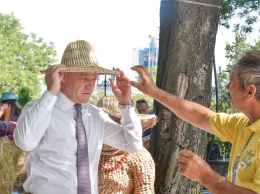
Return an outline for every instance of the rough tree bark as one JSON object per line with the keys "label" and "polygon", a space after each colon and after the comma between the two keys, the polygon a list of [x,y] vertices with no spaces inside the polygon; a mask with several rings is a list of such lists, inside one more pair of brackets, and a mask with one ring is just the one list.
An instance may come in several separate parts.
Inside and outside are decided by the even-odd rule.
{"label": "rough tree bark", "polygon": [[[221,8],[223,0],[161,0],[160,15],[159,55],[158,63],[157,78],[156,84],[160,88],[170,93],[181,97],[204,105],[210,107],[212,63],[213,63],[215,42],[219,19]],[[195,182],[189,180],[178,174],[178,169],[176,160],[180,150],[187,149],[192,151],[205,158],[207,138],[206,133],[180,119],[166,107],[155,101],[154,106],[155,114],[158,115],[159,120],[156,127],[153,131],[150,147],[151,152],[156,164],[156,181],[155,185],[157,194],[169,194],[167,193],[182,194],[201,193],[202,186]]]}

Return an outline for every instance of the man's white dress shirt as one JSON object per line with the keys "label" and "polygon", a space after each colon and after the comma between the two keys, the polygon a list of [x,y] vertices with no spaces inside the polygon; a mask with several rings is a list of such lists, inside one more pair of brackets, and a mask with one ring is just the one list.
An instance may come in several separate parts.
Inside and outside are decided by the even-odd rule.
{"label": "man's white dress shirt", "polygon": [[[17,146],[26,152],[26,163],[27,178],[23,186],[25,191],[35,194],[77,194],[77,171],[76,167],[77,153],[76,126],[76,111],[74,107],[74,103],[69,100],[65,95],[60,92],[57,97],[46,91],[40,99],[29,102],[24,107],[17,123],[16,129],[14,131],[14,141]],[[98,194],[98,166],[103,143],[128,152],[134,152],[142,149],[142,132],[140,120],[137,116],[133,107],[128,109],[121,109],[122,118],[121,120],[122,126],[117,124],[109,118],[109,116],[100,109],[89,104],[83,104],[82,109],[82,115],[87,137],[91,180],[92,194]]]}

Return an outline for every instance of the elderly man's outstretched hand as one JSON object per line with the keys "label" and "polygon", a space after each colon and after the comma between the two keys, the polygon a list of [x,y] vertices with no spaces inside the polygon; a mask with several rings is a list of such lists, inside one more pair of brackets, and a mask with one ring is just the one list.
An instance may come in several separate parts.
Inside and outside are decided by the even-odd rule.
{"label": "elderly man's outstretched hand", "polygon": [[157,87],[154,82],[148,70],[145,66],[141,65],[136,66],[130,68],[135,71],[139,74],[139,75],[141,79],[140,83],[133,81],[131,81],[131,85],[136,88],[140,90],[142,92],[148,95],[152,96],[152,95],[154,91]]}

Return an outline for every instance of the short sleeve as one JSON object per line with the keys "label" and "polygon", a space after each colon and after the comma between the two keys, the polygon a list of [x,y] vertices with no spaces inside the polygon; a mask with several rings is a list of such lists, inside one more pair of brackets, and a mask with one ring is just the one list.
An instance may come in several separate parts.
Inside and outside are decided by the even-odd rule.
{"label": "short sleeve", "polygon": [[211,115],[209,120],[211,128],[212,128],[215,133],[220,139],[220,140],[224,142],[228,142],[233,143],[234,138],[240,130],[242,128],[249,124],[248,118],[243,114],[241,113],[233,114],[219,113],[215,113]]}

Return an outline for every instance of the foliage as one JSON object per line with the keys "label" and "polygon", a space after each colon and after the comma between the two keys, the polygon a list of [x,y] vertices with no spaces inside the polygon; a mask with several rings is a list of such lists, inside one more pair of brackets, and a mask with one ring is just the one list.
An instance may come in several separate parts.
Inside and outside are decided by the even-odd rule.
{"label": "foliage", "polygon": [[226,28],[230,28],[230,20],[235,18],[239,18],[238,23],[235,23],[233,27],[234,31],[236,31],[240,29],[245,32],[251,32],[254,30],[255,24],[258,20],[259,22],[258,15],[260,14],[260,10],[259,8],[260,4],[260,0],[224,0],[221,12],[220,21],[220,25],[222,25],[226,27]]}
{"label": "foliage", "polygon": [[31,90],[27,87],[24,87],[24,86],[20,88],[18,94],[18,103],[23,107],[27,102],[32,100],[32,91],[29,91]]}
{"label": "foliage", "polygon": [[57,54],[54,48],[53,42],[48,44],[44,42],[42,38],[38,38],[35,34],[32,33],[28,35],[22,32],[22,28],[17,18],[15,18],[13,14],[10,15],[0,14],[0,79],[1,80],[0,87],[0,92],[7,91],[12,91],[17,94],[20,88],[27,87],[31,91],[33,91],[32,98],[36,98],[40,95],[42,78],[40,75],[40,70],[46,68],[56,60],[55,58]]}

